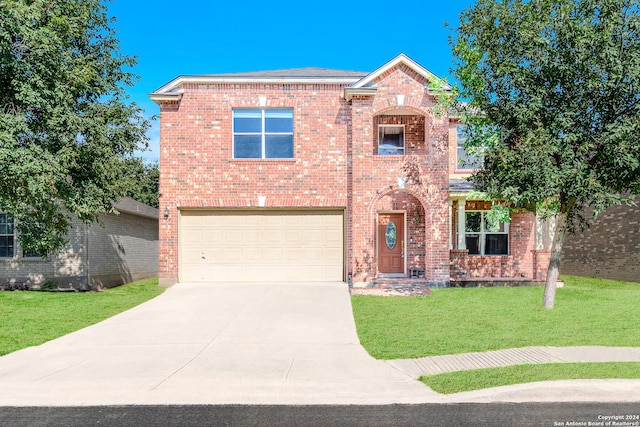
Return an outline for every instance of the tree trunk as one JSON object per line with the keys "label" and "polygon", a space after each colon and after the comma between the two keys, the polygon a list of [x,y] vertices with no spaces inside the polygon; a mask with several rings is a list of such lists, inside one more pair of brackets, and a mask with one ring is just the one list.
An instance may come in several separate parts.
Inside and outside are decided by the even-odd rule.
{"label": "tree trunk", "polygon": [[559,275],[560,260],[566,228],[567,215],[565,212],[561,212],[557,215],[556,222],[556,228],[553,239],[551,250],[549,266],[547,272],[545,287],[542,305],[545,308],[553,308],[555,303],[555,297],[557,280]]}

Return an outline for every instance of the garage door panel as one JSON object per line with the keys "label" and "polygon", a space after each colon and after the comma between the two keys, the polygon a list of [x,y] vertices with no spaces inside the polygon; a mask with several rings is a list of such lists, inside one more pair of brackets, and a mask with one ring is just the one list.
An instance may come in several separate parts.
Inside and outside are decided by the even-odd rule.
{"label": "garage door panel", "polygon": [[284,249],[284,258],[285,258],[290,261],[302,262],[305,259],[303,255],[303,251],[304,251],[303,247],[299,246],[295,247],[293,246],[289,246]]}
{"label": "garage door panel", "polygon": [[284,255],[282,247],[265,247],[262,251],[262,259],[263,263],[268,264],[280,264]]}
{"label": "garage door panel", "polygon": [[279,227],[276,229],[263,229],[264,231],[259,235],[258,240],[255,244],[264,245],[276,246],[280,246],[281,244],[283,232],[281,226],[275,226],[271,223],[270,227]]}
{"label": "garage door panel", "polygon": [[212,262],[219,262],[223,264],[234,264],[238,263],[238,261],[246,258],[246,252],[244,248],[234,247],[228,247],[221,251],[219,257],[211,257],[214,258],[209,261]]}
{"label": "garage door panel", "polygon": [[282,233],[284,242],[282,242],[288,246],[297,245],[301,245],[304,241],[304,230],[300,229],[291,229],[287,228],[287,230]]}
{"label": "garage door panel", "polygon": [[326,249],[326,248],[321,251],[320,258],[325,265],[335,265],[342,262],[343,257],[342,252],[342,248]]}
{"label": "garage door panel", "polygon": [[[250,264],[262,261],[264,257],[263,254],[264,250],[261,248],[252,246],[244,248],[245,252],[245,256],[237,258],[238,262],[245,264]],[[242,260],[246,260],[246,262]]]}
{"label": "garage door panel", "polygon": [[344,250],[343,213],[339,211],[188,211],[181,211],[179,239],[180,260],[179,271],[181,281],[343,281]]}

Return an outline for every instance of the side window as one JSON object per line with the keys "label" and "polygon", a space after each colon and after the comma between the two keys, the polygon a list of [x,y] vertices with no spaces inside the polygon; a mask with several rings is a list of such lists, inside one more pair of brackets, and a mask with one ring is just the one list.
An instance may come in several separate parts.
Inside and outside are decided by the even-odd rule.
{"label": "side window", "polygon": [[0,213],[0,257],[13,257],[15,254],[15,247],[14,224],[13,218],[7,214],[3,213]]}
{"label": "side window", "polygon": [[482,164],[482,157],[477,155],[467,153],[465,149],[465,144],[467,137],[467,130],[466,126],[457,126],[456,130],[457,150],[457,166],[456,166],[458,170],[471,170],[478,169]]}
{"label": "side window", "polygon": [[293,109],[238,109],[233,111],[233,132],[234,158],[254,158],[258,159],[279,158],[293,158],[294,153],[293,146]]}
{"label": "side window", "polygon": [[404,136],[404,126],[398,125],[378,125],[378,155],[403,155],[405,151]]}

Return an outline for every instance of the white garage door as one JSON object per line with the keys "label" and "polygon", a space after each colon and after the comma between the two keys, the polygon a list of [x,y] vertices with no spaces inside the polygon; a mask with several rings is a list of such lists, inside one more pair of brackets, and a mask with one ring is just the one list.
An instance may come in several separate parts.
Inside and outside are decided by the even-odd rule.
{"label": "white garage door", "polygon": [[343,281],[344,246],[343,211],[242,211],[225,211],[183,210],[180,214],[179,247],[179,273],[181,282],[231,281]]}

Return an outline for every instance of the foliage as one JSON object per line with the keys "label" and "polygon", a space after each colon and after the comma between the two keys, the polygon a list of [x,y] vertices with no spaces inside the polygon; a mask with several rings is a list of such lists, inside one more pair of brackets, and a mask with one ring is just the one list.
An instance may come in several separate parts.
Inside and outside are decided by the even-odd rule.
{"label": "foliage", "polygon": [[[542,216],[557,216],[558,224],[547,281],[549,287],[557,276],[563,234],[587,223],[583,213],[586,207],[592,207],[596,215],[612,204],[633,203],[633,195],[640,192],[640,0],[480,0],[462,13],[456,39],[452,40],[456,64],[455,74],[461,84],[459,96],[468,102],[456,104],[464,112],[462,120],[469,126],[466,145],[470,150],[483,148],[484,166],[470,178],[477,188],[493,199],[504,200],[516,207],[542,212]],[[551,292],[545,295],[545,305],[554,298]]]}
{"label": "foliage", "polygon": [[[557,307],[553,310],[545,310],[534,303],[544,291],[539,287],[456,288],[436,289],[431,296],[413,297],[352,296],[353,311],[360,342],[373,357],[384,359],[411,358],[534,346],[586,346],[590,345],[640,347],[640,334],[635,333],[640,326],[640,314],[636,303],[640,298],[640,284],[620,281],[563,276],[565,287],[558,289]],[[597,312],[597,322],[592,314]]]}
{"label": "foliage", "polygon": [[464,105],[465,119],[470,126],[469,147],[485,146],[484,168],[471,178],[478,188],[490,195],[533,210],[543,205],[552,212],[566,212],[569,220],[584,221],[579,215],[585,206],[594,206],[598,212],[624,199],[619,194],[640,192],[640,20],[637,0],[565,0],[505,1],[479,0],[475,6],[463,12],[453,50],[458,61],[455,74],[462,84],[460,96],[470,100]]}
{"label": "foliage", "polygon": [[163,292],[158,286],[158,280],[154,278],[135,282],[100,292],[57,292],[53,293],[37,292],[0,292],[0,356],[24,348],[37,345],[99,322],[151,299]]}
{"label": "foliage", "polygon": [[39,288],[40,291],[53,291],[58,289],[58,284],[52,280],[47,280],[41,284]]}
{"label": "foliage", "polygon": [[133,157],[124,160],[123,165],[123,174],[122,178],[126,183],[126,188],[125,195],[145,204],[158,208],[159,204],[159,165],[157,161],[152,163],[147,163],[142,159]]}
{"label": "foliage", "polygon": [[30,290],[30,286],[27,283],[23,282],[8,282],[0,284],[0,291],[25,291]]}
{"label": "foliage", "polygon": [[127,101],[124,87],[132,85],[136,76],[125,70],[135,64],[135,59],[120,54],[118,41],[102,0],[3,0],[0,4],[0,135],[0,210],[13,214],[22,248],[27,252],[44,253],[53,251],[65,243],[70,214],[75,214],[83,221],[92,222],[101,214],[112,210],[111,204],[123,197],[124,189],[120,178],[122,158],[147,145],[145,134],[148,124],[139,107]]}
{"label": "foliage", "polygon": [[598,362],[596,363],[560,363],[529,365],[519,365],[495,368],[480,369],[447,373],[420,377],[421,381],[438,393],[448,394],[518,384],[546,381],[590,379],[640,379],[640,362],[614,362],[608,363]]}

